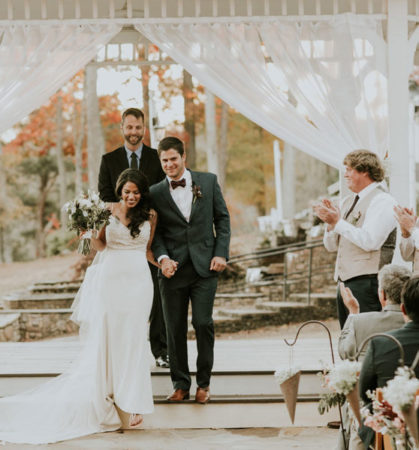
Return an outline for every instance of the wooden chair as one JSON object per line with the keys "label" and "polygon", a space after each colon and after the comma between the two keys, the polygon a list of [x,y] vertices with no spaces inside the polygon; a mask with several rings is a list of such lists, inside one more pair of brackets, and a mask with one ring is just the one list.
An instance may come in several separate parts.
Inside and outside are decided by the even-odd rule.
{"label": "wooden chair", "polygon": [[[375,435],[375,450],[392,450],[393,448],[390,437],[388,435],[384,435],[380,433],[376,432]],[[382,401],[383,397],[382,391],[379,387],[376,390],[377,401]]]}

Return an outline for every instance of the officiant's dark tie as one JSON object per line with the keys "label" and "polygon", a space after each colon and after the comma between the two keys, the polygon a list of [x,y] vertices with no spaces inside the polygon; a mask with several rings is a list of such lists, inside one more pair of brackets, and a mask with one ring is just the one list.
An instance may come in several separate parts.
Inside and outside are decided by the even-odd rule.
{"label": "officiant's dark tie", "polygon": [[186,185],[186,181],[183,177],[182,179],[178,181],[174,180],[171,180],[171,185],[172,189],[176,189],[178,187],[185,187]]}
{"label": "officiant's dark tie", "polygon": [[347,212],[344,217],[344,219],[345,221],[353,210],[359,199],[359,197],[360,196],[356,195],[353,202],[351,206]]}
{"label": "officiant's dark tie", "polygon": [[133,169],[138,169],[139,167],[138,162],[138,158],[136,154],[137,153],[132,152],[131,157],[131,161],[130,168]]}

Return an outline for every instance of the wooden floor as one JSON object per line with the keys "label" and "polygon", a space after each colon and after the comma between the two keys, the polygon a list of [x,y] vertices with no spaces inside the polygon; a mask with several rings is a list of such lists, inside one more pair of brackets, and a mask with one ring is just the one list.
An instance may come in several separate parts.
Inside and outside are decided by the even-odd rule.
{"label": "wooden floor", "polygon": [[[216,340],[215,349],[214,371],[270,371],[295,365],[304,370],[318,370],[331,363],[331,358],[329,342],[327,338],[317,338],[300,337],[292,351],[281,339],[251,339],[229,340]],[[76,337],[69,337],[29,343],[0,343],[0,375],[13,374],[57,374],[63,372],[77,355],[80,347]],[[188,341],[188,352],[191,370],[195,370],[196,350],[196,341]],[[152,367],[154,361],[150,353],[150,364]],[[335,357],[337,353],[336,343],[334,341]]]}

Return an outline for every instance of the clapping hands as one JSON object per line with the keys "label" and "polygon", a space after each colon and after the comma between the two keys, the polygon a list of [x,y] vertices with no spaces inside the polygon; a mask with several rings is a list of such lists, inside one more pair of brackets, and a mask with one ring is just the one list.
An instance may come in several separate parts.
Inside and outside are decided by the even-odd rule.
{"label": "clapping hands", "polygon": [[406,208],[398,205],[394,207],[395,216],[400,225],[402,236],[406,238],[410,237],[411,234],[416,225],[417,220],[417,216],[413,213],[413,209]]}
{"label": "clapping hands", "polygon": [[324,222],[328,224],[327,230],[329,231],[333,230],[340,218],[340,212],[339,208],[334,205],[329,199],[323,199],[321,202],[314,206],[314,213]]}
{"label": "clapping hands", "polygon": [[339,288],[341,296],[342,296],[343,302],[351,314],[359,314],[360,310],[359,303],[355,297],[354,296],[350,288],[345,286],[343,282],[339,282]]}

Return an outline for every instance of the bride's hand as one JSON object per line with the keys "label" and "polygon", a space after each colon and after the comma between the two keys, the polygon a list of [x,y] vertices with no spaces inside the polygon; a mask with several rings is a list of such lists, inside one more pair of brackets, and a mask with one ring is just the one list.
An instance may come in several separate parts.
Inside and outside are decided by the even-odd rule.
{"label": "bride's hand", "polygon": [[178,264],[179,263],[169,258],[164,258],[161,262],[161,270],[164,276],[168,278],[171,278],[175,273],[177,269]]}

